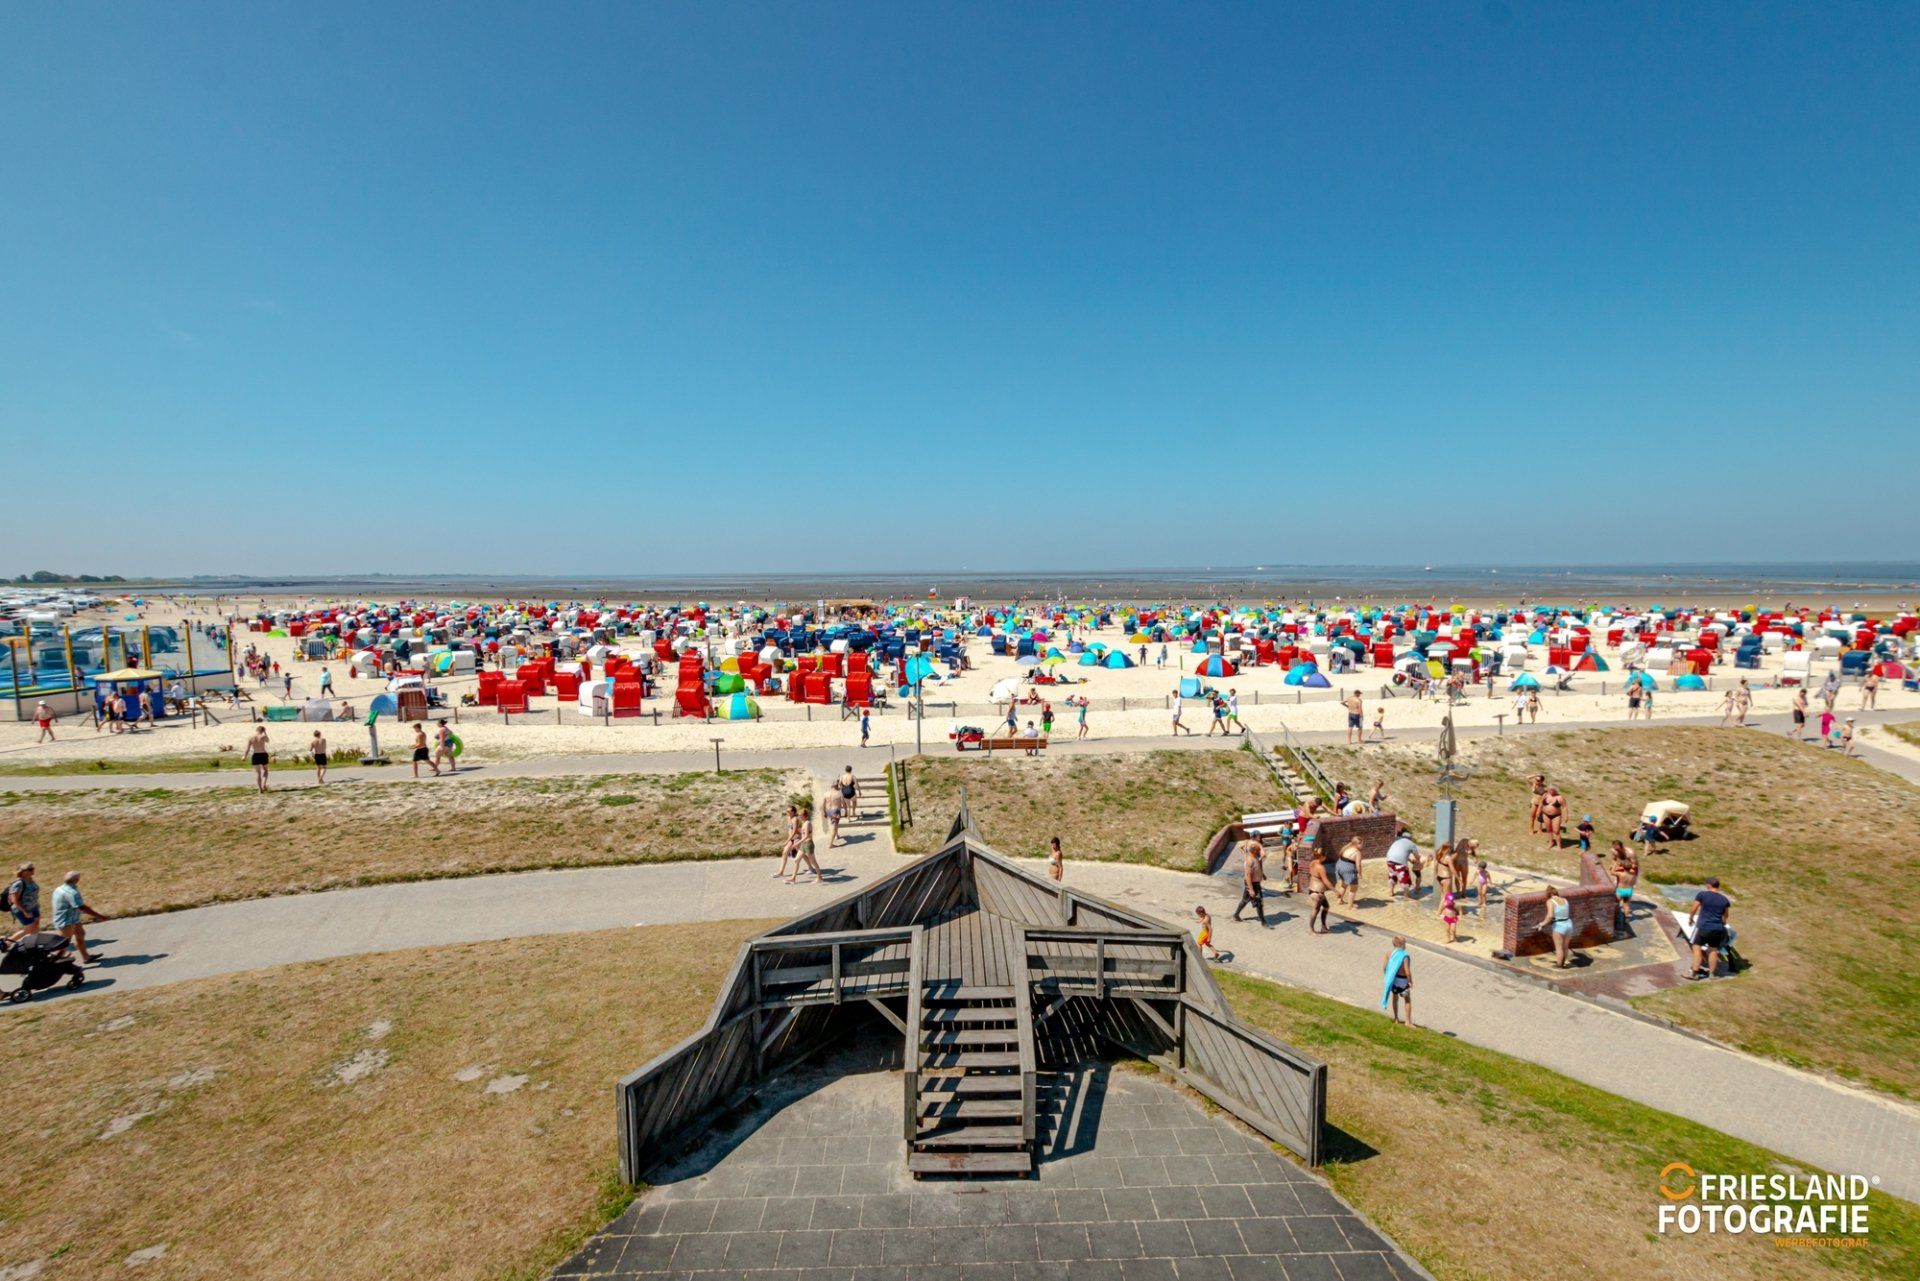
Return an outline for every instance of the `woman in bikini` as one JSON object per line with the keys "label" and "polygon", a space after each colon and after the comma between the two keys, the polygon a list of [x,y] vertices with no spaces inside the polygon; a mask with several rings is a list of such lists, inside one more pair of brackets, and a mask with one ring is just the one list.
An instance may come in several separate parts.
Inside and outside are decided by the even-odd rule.
{"label": "woman in bikini", "polygon": [[1546,788],[1544,775],[1537,773],[1529,776],[1529,784],[1531,793],[1529,829],[1530,835],[1540,831]]}
{"label": "woman in bikini", "polygon": [[1330,933],[1328,922],[1329,909],[1328,896],[1334,887],[1326,863],[1327,850],[1321,849],[1316,852],[1310,865],[1308,879],[1310,903],[1309,920],[1310,933]]}
{"label": "woman in bikini", "polygon": [[1561,793],[1555,788],[1549,787],[1542,799],[1541,810],[1541,821],[1549,847],[1556,850],[1561,847],[1562,826],[1564,821],[1565,801]]}
{"label": "woman in bikini", "polygon": [[1454,871],[1454,855],[1452,843],[1444,843],[1433,853],[1432,862],[1437,896],[1444,902],[1452,891]]}

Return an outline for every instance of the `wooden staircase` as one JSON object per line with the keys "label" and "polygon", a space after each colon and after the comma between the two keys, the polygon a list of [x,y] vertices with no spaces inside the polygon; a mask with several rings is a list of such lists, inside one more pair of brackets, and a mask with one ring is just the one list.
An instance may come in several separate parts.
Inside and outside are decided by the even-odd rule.
{"label": "wooden staircase", "polygon": [[1031,1174],[1034,1165],[1037,1077],[1029,993],[1010,987],[967,986],[949,978],[927,981],[911,1005],[913,1048],[909,1078],[908,1169],[916,1178],[927,1175]]}
{"label": "wooden staircase", "polygon": [[887,780],[883,772],[869,775],[856,774],[859,796],[856,805],[842,820],[842,828],[880,826],[890,825],[891,819],[888,809],[887,794]]}

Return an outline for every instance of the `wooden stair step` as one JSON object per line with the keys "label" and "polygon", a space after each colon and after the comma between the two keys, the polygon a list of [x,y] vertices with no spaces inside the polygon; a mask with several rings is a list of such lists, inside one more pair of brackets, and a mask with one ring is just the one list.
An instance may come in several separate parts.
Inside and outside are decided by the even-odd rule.
{"label": "wooden stair step", "polygon": [[922,1070],[938,1072],[964,1072],[985,1068],[1019,1068],[1021,1059],[1017,1052],[992,1052],[949,1050],[935,1048],[928,1052],[928,1057],[952,1060],[945,1063],[925,1062]]}
{"label": "wooden stair step", "polygon": [[1008,1094],[1019,1095],[1021,1085],[1019,1074],[944,1075],[922,1079],[920,1094],[923,1099],[949,1099],[959,1096],[994,1096]]}
{"label": "wooden stair step", "polygon": [[955,1096],[938,1096],[930,1098],[923,1095],[919,1101],[922,1114],[944,1120],[969,1120],[1021,1117],[1021,1104],[1019,1098],[963,1098]]}
{"label": "wooden stair step", "polygon": [[959,1028],[941,1028],[932,1030],[925,1030],[922,1042],[924,1047],[928,1049],[955,1046],[990,1045],[1012,1044],[1018,1041],[1017,1029]]}
{"label": "wooden stair step", "polygon": [[1031,1154],[1022,1151],[955,1152],[910,1152],[907,1167],[912,1174],[971,1174],[1030,1173],[1033,1167]]}
{"label": "wooden stair step", "polygon": [[922,1010],[923,1023],[973,1023],[1016,1022],[1016,1011],[1010,1007],[956,1006]]}
{"label": "wooden stair step", "polygon": [[964,985],[944,980],[936,980],[923,984],[923,1003],[945,1005],[992,1001],[1006,1001],[1010,1007],[1015,993],[1011,988],[1004,988]]}
{"label": "wooden stair step", "polygon": [[930,1129],[919,1133],[914,1140],[916,1148],[939,1147],[1008,1147],[1019,1146],[1025,1142],[1024,1128],[1019,1125],[975,1125],[963,1124]]}

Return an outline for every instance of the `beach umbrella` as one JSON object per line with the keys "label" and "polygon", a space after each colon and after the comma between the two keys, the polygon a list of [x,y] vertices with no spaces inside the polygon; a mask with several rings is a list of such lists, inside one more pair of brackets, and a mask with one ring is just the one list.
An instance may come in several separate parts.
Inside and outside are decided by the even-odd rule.
{"label": "beach umbrella", "polygon": [[1037,666],[1041,663],[1040,656],[1030,652],[1020,656],[1016,660],[1016,665],[1026,668]]}
{"label": "beach umbrella", "polygon": [[1052,652],[1042,661],[1043,665],[1051,667],[1063,664],[1067,661],[1064,656],[1056,652]]}
{"label": "beach umbrella", "polygon": [[742,690],[731,694],[718,702],[715,707],[715,714],[722,719],[733,720],[749,720],[758,719],[761,714],[761,708],[757,699]]}
{"label": "beach umbrella", "polygon": [[1005,703],[1013,701],[1018,695],[1019,681],[1014,678],[1004,678],[993,685],[989,693],[989,701],[995,703]]}

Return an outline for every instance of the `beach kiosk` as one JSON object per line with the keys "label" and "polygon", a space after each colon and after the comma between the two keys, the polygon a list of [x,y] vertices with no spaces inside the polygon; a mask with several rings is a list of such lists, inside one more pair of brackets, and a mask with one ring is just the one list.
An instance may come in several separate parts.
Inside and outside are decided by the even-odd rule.
{"label": "beach kiosk", "polygon": [[150,691],[153,695],[151,703],[154,719],[163,719],[167,713],[164,687],[165,675],[152,669],[130,667],[102,673],[93,678],[93,698],[95,713],[102,720],[107,718],[107,705],[117,692],[127,700],[129,720],[143,715],[145,710],[141,703],[141,694]]}

